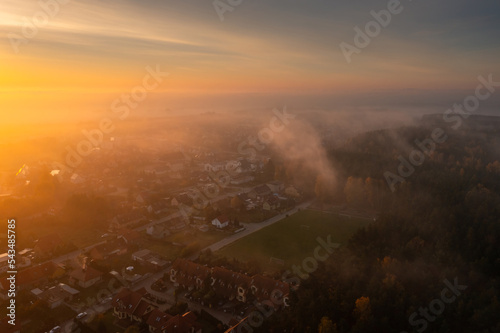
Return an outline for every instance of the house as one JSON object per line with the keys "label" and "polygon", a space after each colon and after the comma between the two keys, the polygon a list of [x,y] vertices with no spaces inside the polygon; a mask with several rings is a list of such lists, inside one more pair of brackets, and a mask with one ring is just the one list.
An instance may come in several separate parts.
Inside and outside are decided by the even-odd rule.
{"label": "house", "polygon": [[265,200],[263,205],[263,209],[266,210],[270,211],[271,210],[275,210],[279,208],[280,206],[280,201],[276,196],[272,195]]}
{"label": "house", "polygon": [[77,285],[82,288],[87,288],[94,285],[102,280],[103,274],[99,271],[91,267],[85,265],[84,267],[78,268],[72,271],[69,275],[70,278],[68,282],[72,285]]}
{"label": "house", "polygon": [[176,287],[181,286],[186,289],[190,290],[197,289],[202,289],[205,285],[205,280],[209,277],[211,273],[211,269],[207,267],[193,262],[185,259],[176,259],[171,268],[170,273],[170,280]]}
{"label": "house", "polygon": [[227,216],[222,215],[212,220],[212,225],[219,229],[222,229],[228,226],[229,224],[229,220],[227,217]]}
{"label": "house", "polygon": [[127,245],[137,245],[141,243],[142,239],[141,234],[138,232],[132,229],[127,229],[125,228],[118,231],[118,239],[122,239]]}
{"label": "house", "polygon": [[[60,266],[51,261],[31,267],[18,272],[16,280],[17,290],[29,290],[36,286],[38,287],[43,286],[49,282],[50,280],[54,280],[62,277],[65,273],[64,269]],[[9,281],[3,278],[0,282],[0,288],[4,292],[9,289]]]}
{"label": "house", "polygon": [[65,302],[73,300],[74,296],[80,293],[78,290],[74,289],[63,283],[59,283],[59,284],[43,291],[38,288],[31,290],[31,293],[35,295],[39,299],[42,301],[51,309],[57,308]]}
{"label": "house", "polygon": [[146,323],[148,326],[151,333],[156,332],[160,333],[163,332],[169,320],[173,318],[173,316],[161,311],[158,309],[153,309],[148,318]]}
{"label": "house", "polygon": [[0,255],[0,274],[7,272],[9,269],[8,263],[9,259],[8,253],[7,252]]}
{"label": "house", "polygon": [[151,312],[146,323],[149,328],[149,332],[168,333],[202,333],[202,327],[197,321],[196,315],[192,312],[188,312],[180,316],[181,315],[172,316],[157,309],[156,309]]}
{"label": "house", "polygon": [[166,326],[162,332],[165,333],[176,333],[180,332],[185,333],[202,333],[202,326],[199,322],[198,324],[196,315],[192,312],[188,312],[182,315],[177,315],[175,316],[167,322]]}
{"label": "house", "polygon": [[145,297],[148,293],[143,289],[135,292],[127,288],[123,288],[120,292],[113,297],[111,304],[113,308],[113,312],[115,316],[121,319],[127,319],[133,322],[139,322],[137,323],[145,322],[148,318],[150,314],[156,307],[148,301]]}
{"label": "house", "polygon": [[127,247],[125,241],[122,239],[118,239],[94,246],[89,252],[90,258],[96,261],[102,260],[106,260],[111,257],[117,255],[122,255],[127,253]]}
{"label": "house", "polygon": [[266,184],[270,189],[273,193],[281,193],[285,188],[284,182],[276,181],[277,180],[270,182]]}
{"label": "house", "polygon": [[272,303],[277,304],[281,301],[284,306],[289,306],[289,301],[290,287],[288,283],[280,281],[261,275],[254,275],[250,283],[250,287],[252,295],[260,302],[272,299],[274,301],[280,301]]}
{"label": "house", "polygon": [[160,200],[154,202],[147,207],[147,211],[150,213],[159,214],[167,210],[168,209],[167,202],[164,200]]}
{"label": "house", "polygon": [[167,227],[171,232],[175,232],[184,229],[186,226],[186,224],[182,219],[178,218],[174,218],[169,220],[166,222]]}
{"label": "house", "polygon": [[58,234],[53,233],[39,238],[36,242],[34,249],[35,255],[40,258],[48,258],[53,256],[59,252],[63,248],[64,244]]}
{"label": "house", "polygon": [[212,269],[211,279],[210,279],[212,288],[217,296],[221,297],[230,301],[236,299],[241,302],[247,302],[247,294],[249,293],[251,281],[251,278],[243,274],[239,273],[220,267],[216,267]]}
{"label": "house", "polygon": [[170,232],[168,228],[165,224],[155,224],[155,225],[147,227],[146,232],[148,235],[156,239],[163,239],[170,235]]}
{"label": "house", "polygon": [[110,222],[112,228],[122,228],[137,223],[145,218],[143,214],[138,210],[132,210],[131,212],[115,216],[111,221],[111,224]]}
{"label": "house", "polygon": [[[18,268],[22,268],[27,267],[31,265],[31,260],[29,257],[25,256],[26,250],[23,250],[23,251],[16,253],[16,267]],[[9,269],[9,257],[8,251],[4,253],[0,254],[0,275],[8,271]]]}
{"label": "house", "polygon": [[194,202],[192,198],[185,194],[183,194],[173,198],[171,202],[171,205],[175,207],[179,206],[181,204],[188,206],[192,206]]}
{"label": "house", "polygon": [[24,268],[32,265],[31,259],[33,250],[28,248],[21,251],[17,252],[16,257],[16,267],[19,268]]}
{"label": "house", "polygon": [[135,261],[148,266],[155,270],[159,270],[166,266],[169,263],[158,254],[154,253],[147,249],[143,249],[132,254],[132,259]]}
{"label": "house", "polygon": [[273,193],[272,192],[271,189],[266,185],[260,185],[251,190],[248,194],[249,198],[254,199],[260,199],[264,198],[268,196]]}
{"label": "house", "polygon": [[231,301],[235,300],[241,302],[246,303],[255,299],[260,302],[272,300],[276,307],[284,306],[285,307],[289,306],[290,285],[285,282],[261,275],[248,276],[244,274],[232,271],[222,267],[216,267],[210,268],[193,262],[186,259],[177,259],[173,265],[170,274],[170,280],[176,287],[180,286],[189,290],[206,288],[205,281],[208,281],[210,288],[214,291],[216,296]]}

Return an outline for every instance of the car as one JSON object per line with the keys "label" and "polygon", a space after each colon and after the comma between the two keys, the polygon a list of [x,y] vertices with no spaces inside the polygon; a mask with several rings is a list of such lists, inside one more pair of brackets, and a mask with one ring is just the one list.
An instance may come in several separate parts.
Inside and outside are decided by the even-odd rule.
{"label": "car", "polygon": [[133,266],[130,266],[126,267],[126,269],[129,273],[130,272],[134,270],[134,267]]}
{"label": "car", "polygon": [[83,313],[79,313],[76,317],[77,319],[81,319],[85,317],[87,314],[86,312],[81,312]]}
{"label": "car", "polygon": [[55,326],[54,328],[50,330],[50,333],[54,333],[59,332],[61,331],[61,327],[59,326]]}

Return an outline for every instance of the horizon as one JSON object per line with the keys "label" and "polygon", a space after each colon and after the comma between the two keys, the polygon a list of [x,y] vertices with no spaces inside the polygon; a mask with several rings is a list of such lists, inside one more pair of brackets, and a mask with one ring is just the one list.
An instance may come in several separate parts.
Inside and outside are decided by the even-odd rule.
{"label": "horizon", "polygon": [[[358,37],[355,26],[364,31],[365,23],[375,22],[374,13],[388,12],[390,1],[337,4],[322,2],[304,5],[299,1],[256,2],[242,1],[240,5],[217,11],[212,3],[187,1],[180,4],[167,1],[111,1],[49,0],[38,2],[4,0],[0,23],[0,58],[6,66],[0,75],[0,123],[13,123],[75,120],[109,112],[111,102],[142,82],[147,65],[169,73],[137,109],[145,114],[157,113],[167,109],[193,108],[206,110],[273,107],[284,104],[338,110],[345,106],[410,108],[417,106],[425,114],[437,107],[452,103],[464,93],[469,93],[479,75],[493,74],[497,82],[499,47],[495,42],[500,38],[499,3],[489,0],[478,3],[447,1],[438,4],[422,2],[402,2],[374,37],[369,37],[368,45],[351,52],[348,63],[344,49],[356,48],[368,36]],[[499,112],[500,98],[495,96],[488,103],[485,113]]]}

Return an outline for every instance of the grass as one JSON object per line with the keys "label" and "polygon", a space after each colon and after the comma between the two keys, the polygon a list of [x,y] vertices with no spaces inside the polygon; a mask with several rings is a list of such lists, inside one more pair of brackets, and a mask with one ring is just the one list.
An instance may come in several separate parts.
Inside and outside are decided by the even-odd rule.
{"label": "grass", "polygon": [[[317,238],[321,237],[326,240],[327,235],[331,236],[332,242],[345,244],[356,230],[368,224],[369,220],[343,217],[333,214],[309,210],[305,210],[291,216],[231,244],[218,251],[217,254],[243,261],[255,260],[259,262],[264,269],[273,271],[290,267],[295,264],[300,264],[302,260],[312,255],[317,245]],[[271,257],[284,260],[284,265],[269,262]]]}
{"label": "grass", "polygon": [[203,248],[219,241],[228,236],[228,234],[222,231],[215,231],[211,230],[206,232],[197,231],[193,238],[196,242],[198,242],[201,248]]}
{"label": "grass", "polygon": [[148,240],[147,249],[151,250],[152,252],[157,253],[168,260],[173,260],[178,256],[180,252],[180,248],[165,242],[151,239],[152,240]]}

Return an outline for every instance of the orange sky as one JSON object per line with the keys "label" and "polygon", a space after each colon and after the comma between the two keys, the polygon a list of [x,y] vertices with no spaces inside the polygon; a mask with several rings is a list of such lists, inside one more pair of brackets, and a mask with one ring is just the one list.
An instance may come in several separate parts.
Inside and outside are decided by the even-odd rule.
{"label": "orange sky", "polygon": [[[274,4],[244,4],[225,14],[227,19],[222,23],[211,4],[194,0],[179,4],[127,0],[121,1],[73,0],[59,7],[34,36],[26,37],[22,30],[26,20],[33,21],[42,10],[38,2],[23,0],[3,0],[0,6],[0,30],[6,38],[0,39],[0,122],[42,121],[46,119],[79,119],[106,110],[114,99],[141,83],[147,66],[158,66],[171,74],[160,86],[150,93],[157,102],[163,100],[167,108],[174,93],[192,94],[194,98],[205,93],[286,93],[291,94],[318,93],[329,94],[382,91],[390,98],[391,91],[407,89],[452,91],[471,88],[477,75],[492,73],[498,68],[499,47],[492,41],[496,36],[486,22],[492,19],[485,10],[460,21],[453,17],[446,18],[442,3],[431,9],[444,14],[433,18],[424,16],[429,5],[418,5],[394,18],[390,26],[378,36],[348,65],[338,45],[343,41],[353,43],[355,25],[362,25],[370,20],[369,11],[383,9],[363,1],[356,5],[313,4],[305,9],[298,1],[278,1]],[[13,46],[9,36],[21,37],[25,43]],[[484,27],[476,46],[473,32]],[[433,22],[419,23],[425,17]]]}

